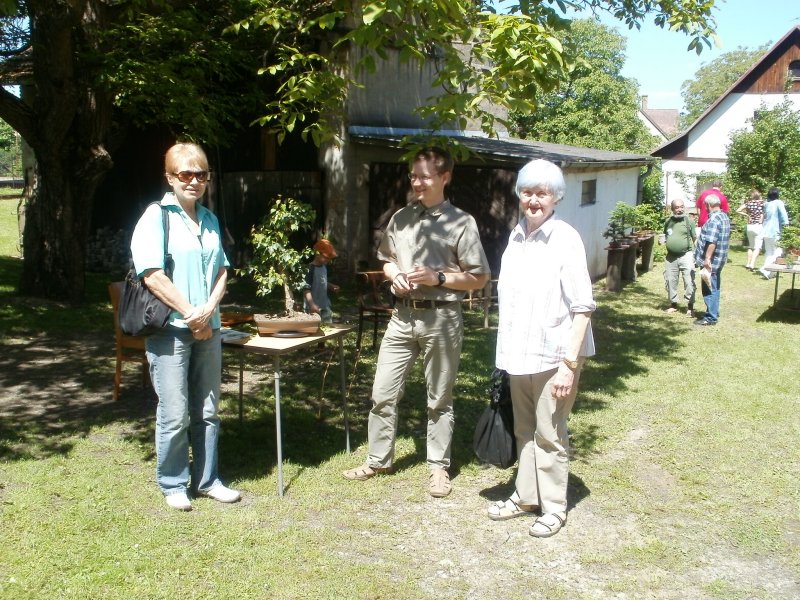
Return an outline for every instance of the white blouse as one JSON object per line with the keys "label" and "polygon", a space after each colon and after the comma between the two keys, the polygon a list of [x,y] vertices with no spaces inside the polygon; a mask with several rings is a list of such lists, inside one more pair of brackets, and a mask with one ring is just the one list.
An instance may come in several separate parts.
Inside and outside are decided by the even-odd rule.
{"label": "white blouse", "polygon": [[[512,230],[507,247],[503,254],[498,282],[499,319],[496,358],[496,366],[513,375],[534,374],[557,368],[565,356],[571,337],[572,318],[575,313],[592,313],[596,308],[583,243],[577,230],[553,215],[539,228],[526,236],[522,221]],[[596,352],[590,323],[579,356],[592,356]]]}

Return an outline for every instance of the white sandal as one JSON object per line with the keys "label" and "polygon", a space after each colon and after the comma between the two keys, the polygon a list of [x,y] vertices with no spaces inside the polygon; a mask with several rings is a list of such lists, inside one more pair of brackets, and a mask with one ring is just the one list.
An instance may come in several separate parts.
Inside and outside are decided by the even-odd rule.
{"label": "white sandal", "polygon": [[512,497],[504,501],[497,501],[487,509],[487,515],[491,520],[498,521],[502,521],[526,515],[534,514],[538,507],[534,506],[529,506],[519,505]]}
{"label": "white sandal", "polygon": [[566,520],[566,513],[563,517],[558,513],[549,513],[539,517],[530,528],[529,533],[532,537],[545,538],[550,537],[558,533],[565,524]]}

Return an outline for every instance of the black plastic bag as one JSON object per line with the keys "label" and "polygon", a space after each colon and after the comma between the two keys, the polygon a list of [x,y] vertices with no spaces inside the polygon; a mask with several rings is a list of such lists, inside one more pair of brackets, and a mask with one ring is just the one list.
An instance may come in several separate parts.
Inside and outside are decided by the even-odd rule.
{"label": "black plastic bag", "polygon": [[478,421],[473,440],[473,448],[476,455],[483,463],[490,464],[504,469],[513,466],[517,459],[516,442],[514,434],[514,421],[508,374],[504,371],[495,369],[491,377],[490,398],[490,404],[485,410]]}

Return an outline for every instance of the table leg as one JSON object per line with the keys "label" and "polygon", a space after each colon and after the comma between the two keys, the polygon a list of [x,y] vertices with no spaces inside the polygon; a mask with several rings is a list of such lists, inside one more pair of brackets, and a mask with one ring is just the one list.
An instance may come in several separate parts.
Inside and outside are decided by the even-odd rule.
{"label": "table leg", "polygon": [[339,357],[340,369],[340,377],[341,391],[343,406],[343,413],[346,438],[346,449],[347,453],[351,453],[350,442],[349,419],[346,392],[346,372],[344,358],[344,349],[342,336],[338,336]]}
{"label": "table leg", "polygon": [[273,363],[273,371],[275,394],[276,441],[277,461],[277,483],[278,495],[282,497],[284,493],[282,454],[282,438],[281,419],[280,396],[280,381],[281,377],[280,368],[280,355],[275,355]]}
{"label": "table leg", "polygon": [[238,351],[239,357],[239,422],[241,426],[243,422],[243,380],[244,358],[244,352],[241,350]]}
{"label": "table leg", "polygon": [[775,272],[775,285],[774,294],[773,305],[775,305],[777,301],[778,289],[778,284],[780,275],[780,271],[776,271],[778,272]]}

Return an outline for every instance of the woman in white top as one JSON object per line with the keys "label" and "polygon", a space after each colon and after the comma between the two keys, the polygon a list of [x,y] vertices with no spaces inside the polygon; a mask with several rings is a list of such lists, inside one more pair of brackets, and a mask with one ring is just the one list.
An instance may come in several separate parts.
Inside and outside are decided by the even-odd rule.
{"label": "woman in white top", "polygon": [[774,187],[769,190],[767,197],[767,201],[764,206],[764,217],[762,229],[762,235],[764,240],[765,256],[764,264],[760,270],[761,274],[768,280],[772,277],[773,273],[765,270],[765,267],[775,263],[782,253],[779,243],[780,233],[783,227],[789,223],[788,215],[783,201],[779,199],[779,189]]}
{"label": "woman in white top", "polygon": [[558,532],[565,522],[567,508],[568,450],[567,420],[575,399],[584,358],[595,354],[590,319],[595,306],[584,246],[578,231],[555,216],[555,209],[565,194],[565,182],[560,168],[546,160],[534,160],[523,167],[517,177],[516,192],[520,201],[521,219],[512,231],[502,259],[498,283],[499,315],[496,366],[509,373],[519,460],[515,491],[509,499],[495,503],[488,510],[489,519],[502,520],[542,511],[528,532],[535,537],[548,537]]}

